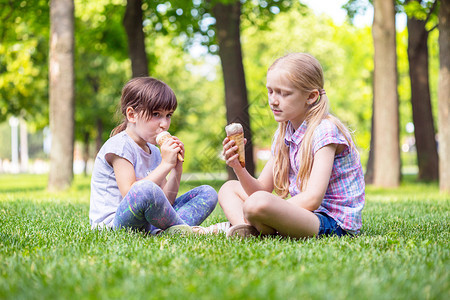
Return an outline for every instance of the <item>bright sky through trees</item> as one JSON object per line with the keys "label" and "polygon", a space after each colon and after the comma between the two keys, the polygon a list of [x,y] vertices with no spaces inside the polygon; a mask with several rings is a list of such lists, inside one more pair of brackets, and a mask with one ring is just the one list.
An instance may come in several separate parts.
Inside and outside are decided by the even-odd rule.
{"label": "bright sky through trees", "polygon": [[[324,14],[329,15],[336,23],[340,24],[345,21],[346,17],[346,11],[342,7],[348,0],[301,0],[301,2],[305,4],[313,10],[317,15]],[[372,5],[368,3],[368,0],[364,0],[367,2],[368,10],[363,14],[355,16],[354,24],[358,27],[368,26],[372,26],[373,16],[373,9]],[[397,30],[403,30],[406,25],[406,16],[403,12],[396,15],[396,24]]]}

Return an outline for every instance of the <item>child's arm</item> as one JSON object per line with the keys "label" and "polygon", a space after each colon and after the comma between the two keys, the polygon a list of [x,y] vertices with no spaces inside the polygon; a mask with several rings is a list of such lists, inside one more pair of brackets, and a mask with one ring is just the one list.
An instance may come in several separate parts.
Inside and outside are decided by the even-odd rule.
{"label": "child's arm", "polygon": [[305,190],[297,195],[287,200],[287,201],[309,210],[312,211],[316,210],[321,204],[329,183],[330,178],[337,146],[336,144],[328,144],[315,153],[310,177]]}
{"label": "child's arm", "polygon": [[[176,197],[178,193],[183,169],[183,161],[178,160],[177,158],[175,167],[171,171],[168,180],[163,189],[170,203],[173,205],[175,201]],[[181,150],[179,153],[184,159],[185,152],[184,145],[176,136],[172,136],[175,142]]]}
{"label": "child's arm", "polygon": [[[178,153],[182,148],[184,153],[184,147],[179,145],[178,143],[172,140],[165,143],[161,148],[163,158],[161,164],[157,167],[147,176],[143,179],[150,180],[162,188],[164,188],[166,184],[166,178],[170,171],[176,166],[178,161],[177,156]],[[106,155],[106,159],[111,166],[113,167],[117,183],[122,196],[123,197],[127,194],[131,187],[137,180],[133,165],[126,159],[111,153]],[[165,196],[169,196],[167,192]]]}
{"label": "child's arm", "polygon": [[105,157],[109,164],[113,167],[116,180],[120,192],[123,198],[130,189],[132,185],[136,182],[136,178],[134,168],[132,164],[126,159],[111,153],[109,153]]}
{"label": "child's arm", "polygon": [[[177,172],[177,168],[174,168],[171,172],[167,181],[167,182],[164,187],[163,190],[170,203],[173,205],[177,196],[180,184],[182,172],[178,171]],[[180,165],[183,162],[179,162]]]}
{"label": "child's arm", "polygon": [[228,166],[232,167],[242,186],[245,192],[250,195],[257,191],[262,191],[273,192],[273,158],[272,156],[266,164],[258,179],[256,179],[248,173],[246,169],[242,167],[238,159],[237,148],[234,141],[231,141],[226,137],[223,142],[223,151],[224,157]]}
{"label": "child's arm", "polygon": [[[133,165],[126,159],[110,153],[105,156],[107,160],[113,168],[114,170],[116,181],[123,198],[127,194],[133,184],[137,181],[135,171]],[[173,167],[169,164],[165,163],[161,163],[158,167],[149,174],[145,179],[149,180],[162,187],[165,183],[165,179],[167,175]]]}

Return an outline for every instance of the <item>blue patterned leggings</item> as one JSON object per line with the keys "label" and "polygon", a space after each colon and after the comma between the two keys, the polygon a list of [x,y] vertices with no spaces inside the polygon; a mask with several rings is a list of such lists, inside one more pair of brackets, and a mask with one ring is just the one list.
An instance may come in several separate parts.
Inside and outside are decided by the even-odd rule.
{"label": "blue patterned leggings", "polygon": [[132,187],[121,202],[116,212],[114,220],[114,228],[130,228],[149,232],[156,228],[165,229],[174,225],[186,224],[192,226],[199,225],[209,216],[216,206],[218,198],[217,193],[212,187],[205,185],[197,187],[177,198],[173,206],[169,202],[163,191],[159,186],[152,182],[147,180],[141,180],[132,186]]}

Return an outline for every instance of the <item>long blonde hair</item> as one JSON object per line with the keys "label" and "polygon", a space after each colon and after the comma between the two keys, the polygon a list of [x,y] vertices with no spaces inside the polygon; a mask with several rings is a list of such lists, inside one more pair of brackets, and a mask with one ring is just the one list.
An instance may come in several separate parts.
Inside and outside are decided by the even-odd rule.
{"label": "long blonde hair", "polygon": [[[268,72],[277,68],[281,68],[286,71],[287,77],[293,84],[298,89],[308,94],[317,90],[321,94],[315,102],[309,105],[305,120],[307,124],[307,128],[300,147],[300,166],[296,181],[298,187],[300,191],[304,191],[311,173],[313,162],[313,153],[312,144],[315,130],[322,120],[328,119],[334,123],[343,134],[350,146],[352,144],[349,132],[343,124],[335,117],[329,114],[329,101],[327,96],[323,91],[324,84],[322,67],[318,61],[312,55],[304,53],[291,53],[277,59],[269,68]],[[285,135],[288,121],[279,123],[278,130],[278,135],[276,139],[274,153],[275,157],[274,166],[274,184],[276,193],[284,198],[288,196],[289,192],[289,173],[290,167],[289,152],[289,148],[285,143]]]}

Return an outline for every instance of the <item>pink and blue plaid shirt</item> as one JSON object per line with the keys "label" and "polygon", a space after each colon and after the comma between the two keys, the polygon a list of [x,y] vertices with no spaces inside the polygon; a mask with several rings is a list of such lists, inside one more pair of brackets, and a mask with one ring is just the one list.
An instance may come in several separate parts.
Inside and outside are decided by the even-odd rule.
{"label": "pink and blue plaid shirt", "polygon": [[[344,136],[332,121],[324,119],[315,130],[313,140],[313,156],[320,149],[325,146],[331,144],[341,144],[346,146],[344,150],[339,154],[335,156],[330,180],[323,200],[320,206],[315,212],[322,212],[333,218],[342,229],[354,234],[359,233],[362,224],[361,219],[361,212],[364,206],[365,200],[365,185],[363,172],[360,160],[359,154],[353,144],[350,146]],[[289,149],[290,166],[289,177],[290,185],[289,190],[291,197],[300,193],[297,183],[297,176],[299,171],[300,161],[299,149],[307,127],[306,121],[295,131],[291,123],[289,121],[285,136],[285,142]]]}

